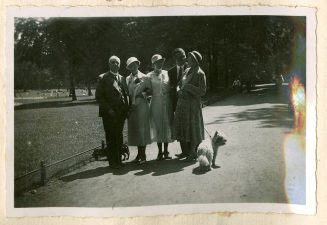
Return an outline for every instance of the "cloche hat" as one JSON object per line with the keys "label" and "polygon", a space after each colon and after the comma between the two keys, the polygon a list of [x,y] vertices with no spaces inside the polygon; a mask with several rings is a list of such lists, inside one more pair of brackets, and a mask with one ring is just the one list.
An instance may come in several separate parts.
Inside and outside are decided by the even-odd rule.
{"label": "cloche hat", "polygon": [[163,60],[164,62],[165,58],[163,58],[160,54],[156,54],[152,56],[151,61],[152,65],[158,61]]}
{"label": "cloche hat", "polygon": [[135,57],[130,57],[129,59],[128,57],[126,64],[126,68],[128,68],[131,63],[135,62],[139,63],[137,64],[140,65],[140,61]]}
{"label": "cloche hat", "polygon": [[200,63],[202,60],[202,55],[197,51],[192,51],[188,53],[190,55],[195,59],[197,63]]}
{"label": "cloche hat", "polygon": [[112,61],[117,61],[120,65],[120,61],[119,57],[118,57],[114,55],[110,57],[108,61],[110,63],[112,63]]}

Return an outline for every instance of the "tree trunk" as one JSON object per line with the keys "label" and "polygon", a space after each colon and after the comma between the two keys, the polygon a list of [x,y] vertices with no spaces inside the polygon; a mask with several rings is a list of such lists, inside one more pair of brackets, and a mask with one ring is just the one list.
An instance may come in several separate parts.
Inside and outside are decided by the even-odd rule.
{"label": "tree trunk", "polygon": [[89,81],[87,86],[88,92],[88,96],[93,96],[91,89],[90,81]]}
{"label": "tree trunk", "polygon": [[223,56],[224,60],[224,86],[227,87],[229,86],[229,73],[228,60],[228,56],[226,46],[226,39],[224,38]]}
{"label": "tree trunk", "polygon": [[209,52],[208,60],[209,62],[209,72],[208,77],[209,83],[208,85],[211,90],[213,86],[213,74],[214,76],[213,69],[213,61],[212,48],[210,48],[208,52]]}
{"label": "tree trunk", "polygon": [[70,81],[70,95],[68,96],[72,97],[72,101],[76,101],[77,99],[75,89],[74,79],[74,75],[72,74],[74,74],[72,70],[70,69],[69,73]]}
{"label": "tree trunk", "polygon": [[212,76],[213,74],[213,78],[212,81],[213,79],[212,86],[213,88],[216,92],[219,82],[219,77],[218,62],[219,64],[218,60],[217,49],[215,49],[213,53],[213,71],[211,72],[213,72]]}

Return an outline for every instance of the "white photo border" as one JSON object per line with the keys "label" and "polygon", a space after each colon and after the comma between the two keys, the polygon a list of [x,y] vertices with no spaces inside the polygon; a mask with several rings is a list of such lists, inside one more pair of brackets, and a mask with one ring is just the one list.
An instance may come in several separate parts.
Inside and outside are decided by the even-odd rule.
{"label": "white photo border", "polygon": [[[307,7],[268,7],[262,6],[256,7],[205,7],[199,6],[193,7],[90,7],[86,6],[66,7],[15,7],[11,6],[6,8],[6,55],[5,59],[6,71],[5,81],[7,89],[6,90],[6,140],[6,211],[7,217],[17,217],[30,216],[34,217],[43,216],[66,216],[89,217],[121,217],[144,216],[222,212],[262,212],[291,213],[311,215],[315,215],[316,211],[316,129],[317,125],[316,100],[317,96],[316,87],[317,76],[316,71],[316,9]],[[228,203],[206,204],[164,205],[156,206],[134,207],[102,208],[67,207],[21,208],[14,208],[14,201],[14,108],[14,17],[21,17],[118,17],[141,16],[198,16],[200,15],[211,16],[218,15],[241,15],[302,16],[306,16],[306,130],[306,205],[268,203]]]}

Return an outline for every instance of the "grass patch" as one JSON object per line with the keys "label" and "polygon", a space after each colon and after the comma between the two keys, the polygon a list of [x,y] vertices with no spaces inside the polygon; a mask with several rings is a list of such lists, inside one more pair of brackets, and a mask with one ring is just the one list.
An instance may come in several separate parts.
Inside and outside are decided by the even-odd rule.
{"label": "grass patch", "polygon": [[57,107],[57,103],[52,106],[47,104],[47,107],[39,107],[24,108],[14,111],[14,167],[15,177],[23,174],[39,167],[39,161],[44,160],[48,164],[86,150],[100,145],[105,138],[101,119],[98,115],[98,107],[94,102],[79,104],[64,104],[71,102],[67,99],[61,107]]}

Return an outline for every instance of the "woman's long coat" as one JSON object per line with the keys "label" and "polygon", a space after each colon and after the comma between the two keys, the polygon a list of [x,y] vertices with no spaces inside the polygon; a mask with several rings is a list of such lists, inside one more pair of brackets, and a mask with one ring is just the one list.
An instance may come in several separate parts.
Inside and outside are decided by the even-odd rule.
{"label": "woman's long coat", "polygon": [[[146,75],[138,71],[137,76],[129,75],[126,79],[129,91],[131,110],[129,114],[128,121],[128,145],[133,146],[145,146],[151,143],[150,126],[150,118],[149,120],[150,115],[149,106],[148,102],[146,98],[146,91],[149,87],[149,83],[147,80]],[[139,83],[135,82],[138,77]]]}
{"label": "woman's long coat", "polygon": [[172,136],[172,107],[170,99],[170,86],[168,73],[166,70],[162,70],[160,74],[157,74],[153,71],[147,74],[150,80],[151,84],[152,96],[150,108],[150,121],[151,127],[152,141],[160,143],[165,142],[163,143],[168,143],[173,141]]}
{"label": "woman's long coat", "polygon": [[201,103],[201,98],[206,92],[206,80],[205,73],[199,67],[192,71],[190,67],[186,70],[180,84],[180,89],[178,92],[178,98],[175,115],[174,122],[174,138],[179,141],[190,142],[192,146],[196,146],[201,143],[202,140],[204,140],[204,126]]}

